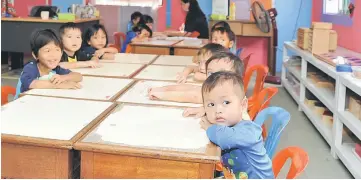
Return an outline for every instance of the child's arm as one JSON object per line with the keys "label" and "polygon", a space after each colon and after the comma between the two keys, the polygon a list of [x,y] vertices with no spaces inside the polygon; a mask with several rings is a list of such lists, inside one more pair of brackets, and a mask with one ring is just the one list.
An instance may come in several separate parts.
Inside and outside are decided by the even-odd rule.
{"label": "child's arm", "polygon": [[115,54],[119,52],[118,51],[116,48],[112,47],[107,47],[102,49],[105,51],[103,52],[107,53],[111,53]]}
{"label": "child's arm", "polygon": [[177,83],[185,83],[189,74],[194,73],[198,71],[198,67],[196,66],[187,66],[183,71],[183,72],[178,75],[177,78]]}
{"label": "child's arm", "polygon": [[69,74],[63,75],[62,75],[65,80],[66,81],[81,82],[83,78],[81,74],[76,72],[70,72]]}
{"label": "child's arm", "polygon": [[183,113],[183,117],[195,116],[193,117],[197,118],[200,118],[206,115],[205,112],[203,105],[202,107],[190,108],[185,109]]}
{"label": "child's arm", "polygon": [[61,62],[60,61],[59,66],[65,69],[69,69],[84,68],[92,67],[93,68],[99,67],[99,63],[98,63],[95,61],[81,61],[79,62]]}
{"label": "child's arm", "polygon": [[110,60],[114,60],[115,58],[115,54],[111,53],[105,53],[101,58],[101,59]]}
{"label": "child's arm", "polygon": [[65,82],[58,84],[53,84],[51,81],[47,80],[33,80],[30,85],[29,88],[30,89],[80,89],[81,87],[82,86],[78,83],[74,82]]}
{"label": "child's arm", "polygon": [[186,91],[172,91],[154,92],[150,91],[149,94],[150,98],[153,99],[166,101],[170,101],[188,103],[197,103],[201,104],[202,103],[201,88],[199,87],[198,89],[194,89]]}
{"label": "child's arm", "polygon": [[207,78],[206,74],[199,72],[195,72],[194,76],[194,80],[203,82],[203,80],[204,82]]}

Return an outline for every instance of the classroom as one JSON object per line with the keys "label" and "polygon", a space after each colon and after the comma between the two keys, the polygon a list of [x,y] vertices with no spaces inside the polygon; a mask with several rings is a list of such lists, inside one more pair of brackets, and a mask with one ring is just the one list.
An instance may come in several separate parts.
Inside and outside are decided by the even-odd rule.
{"label": "classroom", "polygon": [[1,0],[1,179],[297,179],[361,179],[361,0]]}

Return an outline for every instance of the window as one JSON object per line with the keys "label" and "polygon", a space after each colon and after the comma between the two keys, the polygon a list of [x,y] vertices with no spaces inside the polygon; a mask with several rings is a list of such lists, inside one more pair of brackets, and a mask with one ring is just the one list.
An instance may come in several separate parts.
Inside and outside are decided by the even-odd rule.
{"label": "window", "polygon": [[162,0],[95,0],[95,4],[100,5],[110,5],[127,6],[132,6],[149,7],[154,7],[161,6],[162,4]]}
{"label": "window", "polygon": [[336,15],[337,14],[343,14],[347,15],[348,11],[348,5],[350,4],[350,0],[324,0],[324,8],[323,10],[324,14]]}

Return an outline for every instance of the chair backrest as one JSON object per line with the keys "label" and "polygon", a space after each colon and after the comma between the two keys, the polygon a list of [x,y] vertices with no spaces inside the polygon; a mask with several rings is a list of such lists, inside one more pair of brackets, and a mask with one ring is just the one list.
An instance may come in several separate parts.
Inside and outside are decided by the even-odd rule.
{"label": "chair backrest", "polygon": [[191,37],[197,38],[200,34],[199,32],[195,31],[193,31],[190,36]]}
{"label": "chair backrest", "polygon": [[248,65],[251,57],[252,53],[250,54],[244,58],[243,59],[241,58],[243,62],[244,66],[244,70],[246,73]]}
{"label": "chair backrest", "polygon": [[309,161],[309,157],[307,153],[302,149],[298,147],[287,147],[276,154],[276,155],[272,161],[273,171],[276,178],[284,165],[288,158],[291,158],[291,164],[286,179],[292,179],[297,178],[297,176],[301,174],[307,166]]}
{"label": "chair backrest", "polygon": [[278,88],[274,87],[266,87],[268,88],[264,88],[257,96],[254,97],[256,98],[251,108],[249,108],[249,114],[251,119],[253,120],[260,111],[268,107],[273,96],[277,94],[278,90]]}
{"label": "chair backrest", "polygon": [[124,33],[120,32],[114,32],[114,33],[113,35],[115,44],[118,48],[119,53],[122,48],[122,45],[126,38],[126,35]]}
{"label": "chair backrest", "polygon": [[10,94],[14,96],[16,95],[16,89],[14,87],[8,86],[2,86],[1,89],[1,105],[3,105],[7,103],[8,103],[8,97]]}
{"label": "chair backrest", "polygon": [[271,126],[269,131],[264,145],[267,152],[268,156],[272,159],[275,150],[279,142],[279,140],[283,130],[286,126],[290,120],[290,113],[284,109],[280,107],[267,107],[257,114],[257,115],[254,121],[257,124],[261,126],[264,125],[265,120],[267,120],[270,116],[272,117],[272,121]]}
{"label": "chair backrest", "polygon": [[[267,66],[261,65],[255,65],[246,70],[245,74],[243,78],[245,92],[247,92],[251,78],[253,73],[256,72],[256,82],[253,88],[253,91],[252,96],[256,97],[261,90],[262,90],[264,85],[265,79],[269,71],[269,69]],[[245,59],[247,59],[246,57]],[[249,56],[250,58],[250,55]]]}

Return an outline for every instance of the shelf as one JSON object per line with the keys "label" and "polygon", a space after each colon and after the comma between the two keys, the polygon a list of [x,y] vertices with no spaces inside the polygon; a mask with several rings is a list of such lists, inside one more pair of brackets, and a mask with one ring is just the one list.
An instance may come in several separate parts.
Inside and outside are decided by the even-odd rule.
{"label": "shelf", "polygon": [[284,87],[295,101],[297,102],[298,105],[299,103],[299,99],[300,99],[299,97],[293,88],[290,84],[287,79],[282,79],[282,84]]}
{"label": "shelf", "polygon": [[307,88],[310,91],[327,107],[330,111],[334,113],[335,107],[335,102],[334,104],[335,96],[333,92],[329,90],[324,88],[319,88],[314,85],[311,81],[311,80],[307,78],[306,80],[302,80],[303,83]]}
{"label": "shelf", "polygon": [[335,79],[336,79],[337,75],[336,68],[324,62],[313,56],[310,52],[300,49],[295,43],[291,42],[286,42],[283,44],[287,47],[286,48],[293,50],[295,52],[308,62],[312,64],[319,69],[324,72],[331,77]]}
{"label": "shelf", "polygon": [[357,119],[353,114],[347,111],[342,111],[344,112],[337,112],[337,114],[340,119],[361,141],[361,120]]}
{"label": "shelf", "polygon": [[287,63],[284,65],[286,69],[290,72],[299,80],[301,79],[301,74],[300,70],[298,70],[295,66],[289,65]]}
{"label": "shelf", "polygon": [[340,73],[339,78],[340,76],[340,82],[345,86],[350,89],[357,94],[361,96],[361,80],[359,79],[353,78],[351,74],[352,73]]}
{"label": "shelf", "polygon": [[302,109],[306,115],[311,121],[316,128],[327,142],[331,147],[332,137],[331,129],[327,128],[323,122],[322,122],[321,118],[317,116],[312,112],[308,106],[303,103],[305,102],[300,102],[300,105]]}
{"label": "shelf", "polygon": [[361,179],[361,158],[357,157],[353,151],[354,151],[355,144],[352,144],[348,143],[346,144],[342,144],[341,147],[336,146],[336,152],[343,163],[351,173],[356,179]]}

